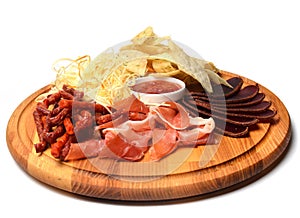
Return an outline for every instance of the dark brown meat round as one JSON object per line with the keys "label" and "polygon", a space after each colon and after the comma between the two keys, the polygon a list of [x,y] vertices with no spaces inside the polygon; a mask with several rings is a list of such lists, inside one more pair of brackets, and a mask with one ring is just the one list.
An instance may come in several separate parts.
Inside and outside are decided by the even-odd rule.
{"label": "dark brown meat round", "polygon": [[[217,85],[215,84],[212,86],[214,95],[213,97],[216,98],[224,97],[227,98],[237,93],[241,88],[243,84],[243,80],[239,77],[234,77],[227,80],[227,81],[232,87],[233,88],[223,85]],[[194,86],[193,89],[190,93],[193,96],[198,96],[208,100],[207,97],[208,99],[207,93],[203,90],[198,92]],[[220,88],[221,86],[221,90]]]}

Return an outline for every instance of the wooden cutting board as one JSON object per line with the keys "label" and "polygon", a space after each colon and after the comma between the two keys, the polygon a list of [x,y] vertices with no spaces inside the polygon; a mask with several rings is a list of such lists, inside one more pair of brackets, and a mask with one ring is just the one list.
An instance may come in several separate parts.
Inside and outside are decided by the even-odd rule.
{"label": "wooden cutting board", "polygon": [[[266,88],[259,84],[260,91],[266,94],[266,99],[272,101],[272,105],[278,112],[272,124],[265,123],[259,124],[250,132],[250,136],[245,138],[232,138],[223,136],[217,144],[213,145],[199,146],[195,148],[181,148],[162,160],[157,162],[142,161],[138,162],[118,161],[110,159],[100,159],[96,158],[78,161],[62,162],[54,159],[48,150],[41,155],[35,153],[33,145],[38,140],[32,114],[36,105],[35,98],[41,94],[46,92],[52,87],[49,85],[35,92],[21,103],[12,114],[7,127],[7,141],[8,147],[14,159],[28,174],[45,183],[63,190],[81,195],[105,199],[133,201],[147,201],[166,200],[205,195],[213,192],[217,194],[229,187],[237,187],[251,179],[256,178],[271,168],[283,155],[288,146],[291,135],[290,118],[287,110],[279,98]],[[245,85],[257,83],[249,79],[242,78]],[[224,71],[223,75],[227,77],[238,76]]]}

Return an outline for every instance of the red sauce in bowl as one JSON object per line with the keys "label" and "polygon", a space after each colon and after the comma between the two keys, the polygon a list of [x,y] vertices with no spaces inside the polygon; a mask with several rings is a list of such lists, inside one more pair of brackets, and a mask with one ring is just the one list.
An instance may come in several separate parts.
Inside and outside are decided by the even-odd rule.
{"label": "red sauce in bowl", "polygon": [[168,81],[160,80],[155,80],[151,81],[148,81],[139,83],[132,86],[131,89],[136,92],[144,93],[149,94],[157,94],[168,93],[176,91],[182,88],[179,84],[173,83]]}

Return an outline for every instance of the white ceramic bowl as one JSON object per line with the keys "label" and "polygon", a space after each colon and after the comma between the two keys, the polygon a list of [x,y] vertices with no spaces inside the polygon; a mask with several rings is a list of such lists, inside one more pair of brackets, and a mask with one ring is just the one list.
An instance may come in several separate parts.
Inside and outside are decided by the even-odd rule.
{"label": "white ceramic bowl", "polygon": [[148,103],[161,103],[169,101],[176,101],[182,98],[184,94],[185,90],[185,83],[182,81],[178,79],[171,77],[159,77],[148,76],[144,77],[138,78],[135,80],[135,84],[137,84],[150,81],[160,80],[169,82],[177,84],[181,87],[177,90],[176,91],[158,94],[151,94],[133,91],[132,89],[132,92],[138,99],[147,104]]}

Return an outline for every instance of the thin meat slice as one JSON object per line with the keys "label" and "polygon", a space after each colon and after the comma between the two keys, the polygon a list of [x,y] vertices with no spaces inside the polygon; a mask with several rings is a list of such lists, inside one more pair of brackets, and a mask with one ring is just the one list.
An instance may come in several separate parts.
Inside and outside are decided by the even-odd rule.
{"label": "thin meat slice", "polygon": [[227,98],[216,98],[212,95],[209,97],[202,96],[192,95],[194,99],[198,99],[201,101],[209,102],[212,103],[217,104],[221,102],[222,103],[224,103],[224,99],[225,99],[227,105],[228,104],[239,103],[248,101],[257,95],[259,91],[259,89],[258,85],[249,85],[240,90],[232,96]]}
{"label": "thin meat slice", "polygon": [[[265,94],[263,93],[257,93],[257,95],[256,95],[251,99],[250,99],[247,101],[235,103],[229,103],[226,105],[228,109],[229,108],[244,107],[245,107],[254,105],[259,103],[264,100],[265,96]],[[216,102],[214,105],[217,106]]]}
{"label": "thin meat slice", "polygon": [[[103,131],[106,140],[107,138],[106,134],[109,132],[113,132],[115,135],[119,135],[120,138],[127,143],[140,149],[144,152],[148,150],[148,143],[152,136],[152,133],[150,128],[146,123],[148,122],[138,121],[133,121],[129,120],[125,122],[116,127],[112,128],[108,128]],[[141,129],[137,128],[141,126]],[[144,128],[142,127],[144,124]]]}
{"label": "thin meat slice", "polygon": [[211,95],[210,97],[215,98],[228,98],[234,95],[239,92],[243,84],[243,80],[239,77],[234,77],[227,80],[227,82],[233,87],[229,87],[227,86],[222,84],[220,85],[214,85],[213,88],[214,91],[212,92],[214,93],[212,97]]}
{"label": "thin meat slice", "polygon": [[170,128],[166,130],[156,129],[158,130],[153,130],[153,136],[152,141],[153,139],[153,144],[149,150],[150,158],[151,160],[155,161],[159,160],[169,154],[177,148],[177,139],[178,134],[176,130]]}
{"label": "thin meat slice", "polygon": [[95,139],[91,139],[83,142],[77,143],[71,143],[67,154],[63,159],[65,161],[76,160],[88,158],[95,157],[100,155],[101,157],[105,156],[109,156],[108,155],[104,155],[104,146],[105,148],[104,140]]}
{"label": "thin meat slice", "polygon": [[258,114],[257,114],[255,118],[259,120],[259,122],[270,122],[274,117],[277,113],[277,112],[278,111],[269,109],[265,111]]}
{"label": "thin meat slice", "polygon": [[265,111],[271,106],[271,102],[267,101],[263,101],[259,103],[254,105],[248,106],[244,106],[236,108],[216,107],[214,109],[217,111],[221,111],[225,110],[229,113],[241,113],[245,114],[253,113],[257,113]]}
{"label": "thin meat slice", "polygon": [[162,121],[163,122],[172,128],[178,130],[184,129],[188,127],[190,122],[189,116],[186,110],[180,104],[173,102],[166,102],[165,104],[170,105],[167,107],[163,106],[155,107],[156,108],[152,109],[152,112],[157,114],[158,116]]}
{"label": "thin meat slice", "polygon": [[207,134],[203,136],[202,137],[192,141],[193,140],[180,140],[179,144],[178,145],[178,146],[185,147],[195,147],[203,145],[207,145],[205,144],[209,143],[209,134]]}
{"label": "thin meat slice", "polygon": [[[222,112],[214,111],[213,113],[209,110],[205,108],[201,108],[199,105],[197,113],[201,116],[206,117],[212,117],[214,120],[219,121],[221,122],[219,123],[225,123],[223,122],[229,123],[235,125],[244,126],[248,126],[256,124],[258,121],[258,119],[256,117],[252,116],[250,117],[245,115],[241,116],[240,116],[236,114],[229,114],[225,112],[220,111]],[[191,104],[189,100],[186,100],[182,102],[187,108],[189,108]]]}
{"label": "thin meat slice", "polygon": [[[220,89],[220,85],[214,84],[212,88],[213,88],[213,91],[214,95],[210,97],[214,98],[218,98],[222,97],[223,98],[225,96],[227,98],[231,96],[236,94],[241,88],[243,84],[243,80],[239,77],[233,77],[227,80],[227,82],[233,87],[229,87],[227,86],[222,84],[221,87],[223,89]],[[198,96],[208,99],[207,93],[203,90],[199,91],[195,91],[198,90],[194,87],[192,87],[192,91],[190,92],[192,96]]]}
{"label": "thin meat slice", "polygon": [[231,88],[227,86],[223,85],[222,86],[224,94],[225,97],[227,98],[231,96],[236,94],[241,88],[243,84],[243,80],[239,77],[234,77],[227,80],[227,82],[233,87]]}
{"label": "thin meat slice", "polygon": [[228,104],[235,103],[244,102],[249,100],[258,94],[259,90],[259,89],[258,85],[249,85],[239,91],[237,94],[231,97],[226,99],[226,103]]}
{"label": "thin meat slice", "polygon": [[136,112],[146,114],[149,112],[149,108],[142,102],[133,95],[131,95],[131,96],[115,103],[112,107],[113,107],[113,111],[125,111],[129,113],[130,112]]}
{"label": "thin meat slice", "polygon": [[206,144],[209,134],[214,130],[215,126],[215,122],[211,117],[207,119],[205,119],[201,117],[193,117],[195,118],[190,118],[190,125],[186,130],[178,131],[178,139],[181,145],[192,145],[194,146]]}
{"label": "thin meat slice", "polygon": [[245,118],[249,118],[258,119],[260,121],[266,121],[271,119],[275,116],[277,112],[270,109],[268,109],[263,111],[255,113],[229,113],[228,111],[227,116],[230,117],[234,117]]}
{"label": "thin meat slice", "polygon": [[243,137],[248,135],[249,131],[249,127],[245,126],[240,126],[234,125],[227,123],[224,131],[224,135],[226,135],[232,137]]}
{"label": "thin meat slice", "polygon": [[120,158],[131,161],[136,161],[140,160],[144,157],[144,153],[143,150],[137,147],[126,141],[126,139],[119,134],[117,134],[113,131],[107,131],[105,135],[105,143],[108,149],[113,153],[119,158]]}
{"label": "thin meat slice", "polygon": [[248,101],[238,102],[233,102],[219,101],[209,102],[206,100],[204,101],[199,98],[195,97],[195,102],[198,102],[198,104],[205,108],[210,109],[211,105],[214,107],[224,107],[224,104],[226,104],[226,107],[229,108],[237,108],[251,106],[259,103],[262,102],[265,97],[265,94],[263,93],[257,93],[253,98],[246,100]]}

